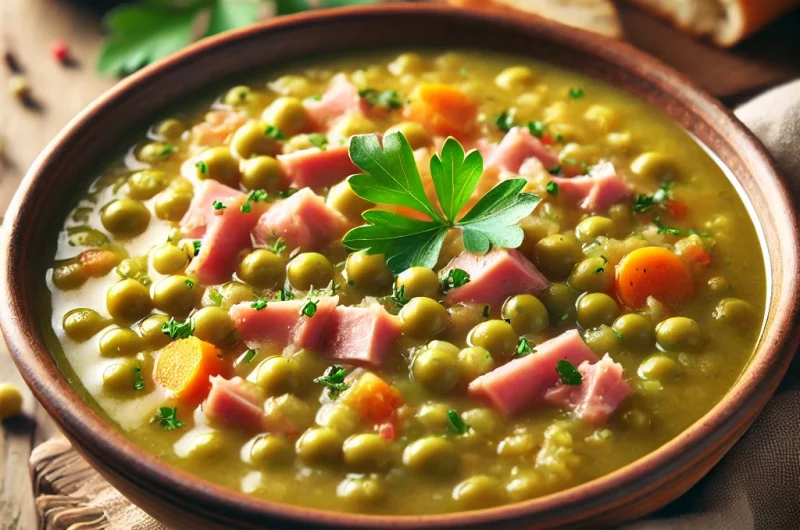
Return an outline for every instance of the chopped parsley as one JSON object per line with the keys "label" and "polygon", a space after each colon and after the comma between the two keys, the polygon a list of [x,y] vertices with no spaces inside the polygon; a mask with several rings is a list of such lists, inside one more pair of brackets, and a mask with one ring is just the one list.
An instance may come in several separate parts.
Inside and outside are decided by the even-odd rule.
{"label": "chopped parsley", "polygon": [[562,382],[569,386],[577,386],[581,385],[583,381],[583,377],[573,364],[566,360],[559,360],[556,365],[556,370],[559,375]]}
{"label": "chopped parsley", "polygon": [[135,390],[139,391],[144,390],[145,386],[145,382],[142,373],[141,367],[137,366],[134,369],[134,383],[133,385]]}
{"label": "chopped parsley", "polygon": [[278,236],[275,240],[268,248],[270,251],[276,254],[280,254],[287,249],[287,245],[284,239]]}
{"label": "chopped parsley", "polygon": [[166,157],[173,153],[175,150],[174,146],[167,144],[165,144],[160,154],[162,157]]}
{"label": "chopped parsley", "polygon": [[402,307],[407,304],[410,300],[405,297],[405,287],[406,286],[402,285],[398,288],[396,283],[394,283],[392,289],[392,294],[390,298],[397,306]]}
{"label": "chopped parsley", "polygon": [[184,282],[187,287],[191,289],[194,285],[194,281],[190,279],[187,278]]}
{"label": "chopped parsley", "polygon": [[467,433],[471,429],[470,425],[466,423],[456,410],[450,409],[447,413],[448,421],[451,431],[456,434],[462,435]]}
{"label": "chopped parsley", "polygon": [[281,131],[272,125],[267,125],[265,130],[265,134],[271,138],[277,140],[282,140],[286,139],[286,135]]}
{"label": "chopped parsley", "polygon": [[280,190],[278,193],[279,197],[283,198],[287,198],[291,196],[299,190],[291,188],[290,189],[284,190]]}
{"label": "chopped parsley", "polygon": [[276,301],[283,301],[294,300],[296,297],[292,291],[288,289],[281,288],[276,295],[275,298]]}
{"label": "chopped parsley", "polygon": [[569,317],[570,316],[569,312],[565,312],[564,314],[559,317],[560,321],[566,321]]}
{"label": "chopped parsley", "polygon": [[201,174],[207,174],[208,172],[208,167],[206,162],[201,160],[195,163],[195,167],[198,168]]}
{"label": "chopped parsley", "polygon": [[605,256],[601,255],[600,258],[602,258],[603,262],[601,266],[595,269],[595,273],[598,274],[603,274],[605,271],[605,266],[608,262],[608,260]]}
{"label": "chopped parsley", "polygon": [[262,310],[267,307],[268,302],[266,298],[260,297],[258,298],[257,298],[252,302],[250,306],[258,311]]}
{"label": "chopped parsley", "polygon": [[314,379],[314,382],[324,385],[328,391],[330,397],[335,399],[338,395],[349,387],[350,383],[345,382],[345,378],[347,374],[346,369],[338,365],[332,365],[325,371],[323,375]]}
{"label": "chopped parsley", "polygon": [[196,256],[198,255],[202,244],[200,240],[198,240],[192,242],[193,248],[193,255]]}
{"label": "chopped parsley", "polygon": [[558,195],[559,187],[557,183],[553,181],[551,181],[547,183],[546,188],[546,192],[551,195],[555,196]]}
{"label": "chopped parsley", "polygon": [[534,344],[524,337],[520,337],[516,353],[516,357],[523,357],[529,354],[535,353],[537,351],[533,348]]}
{"label": "chopped parsley", "polygon": [[671,199],[671,195],[672,181],[665,181],[656,192],[651,195],[637,194],[634,199],[633,210],[636,213],[646,213],[651,210],[654,206],[661,204]]}
{"label": "chopped parsley", "polygon": [[657,228],[657,233],[661,234],[662,233],[667,233],[675,235],[680,235],[682,230],[672,227],[668,227],[663,224],[659,217],[656,217],[653,221]]}
{"label": "chopped parsley", "polygon": [[546,170],[552,175],[558,175],[562,174],[562,167],[560,164],[556,164],[556,165]]}
{"label": "chopped parsley", "polygon": [[403,107],[403,102],[396,90],[389,90],[379,91],[375,89],[367,88],[358,91],[359,97],[363,98],[369,105],[382,107],[391,110]]}
{"label": "chopped parsley", "polygon": [[210,289],[208,292],[208,296],[212,303],[217,307],[221,307],[223,301],[223,297],[217,289]]}
{"label": "chopped parsley", "polygon": [[153,419],[158,422],[159,422],[160,426],[166,430],[173,430],[184,427],[186,425],[177,418],[177,407],[172,408],[168,407],[160,407],[157,411],[156,417]]}
{"label": "chopped parsley", "polygon": [[442,292],[445,293],[452,289],[460,287],[470,282],[470,275],[462,269],[454,268],[449,271],[446,277],[441,280],[441,284]]}
{"label": "chopped parsley", "polygon": [[243,360],[244,363],[249,363],[254,359],[257,354],[257,350],[253,349],[248,349],[245,353]]}
{"label": "chopped parsley", "polygon": [[194,324],[190,318],[183,322],[177,321],[172,316],[168,321],[163,323],[161,329],[162,333],[169,336],[172,339],[183,339],[192,335],[195,329]]}
{"label": "chopped parsley", "polygon": [[574,99],[578,99],[582,98],[585,94],[583,89],[579,87],[574,87],[569,89],[568,93],[570,98]]}
{"label": "chopped parsley", "polygon": [[320,94],[314,94],[308,97],[308,99],[310,99],[314,101],[321,101],[322,99],[322,95]]}
{"label": "chopped parsley", "polygon": [[324,150],[328,144],[328,139],[324,134],[320,133],[307,134],[307,138],[311,144],[317,147],[322,150]]}
{"label": "chopped parsley", "polygon": [[619,340],[623,340],[623,334],[621,332],[615,331],[615,334]]}
{"label": "chopped parsley", "polygon": [[508,132],[515,125],[515,121],[516,109],[513,107],[509,109],[502,112],[495,118],[494,122],[498,129],[503,132]]}
{"label": "chopped parsley", "polygon": [[546,125],[543,121],[531,121],[527,124],[530,134],[538,138],[541,138],[545,135]]}
{"label": "chopped parsley", "polygon": [[250,213],[252,210],[251,206],[251,202],[257,202],[266,201],[268,197],[268,193],[264,189],[252,190],[247,196],[245,201],[240,208],[241,213]]}
{"label": "chopped parsley", "polygon": [[221,211],[227,208],[228,207],[221,202],[222,201],[216,200],[212,203],[215,212],[223,213]]}
{"label": "chopped parsley", "polygon": [[301,308],[300,315],[305,316],[310,318],[314,316],[316,313],[319,300],[313,301],[315,300],[310,300]]}

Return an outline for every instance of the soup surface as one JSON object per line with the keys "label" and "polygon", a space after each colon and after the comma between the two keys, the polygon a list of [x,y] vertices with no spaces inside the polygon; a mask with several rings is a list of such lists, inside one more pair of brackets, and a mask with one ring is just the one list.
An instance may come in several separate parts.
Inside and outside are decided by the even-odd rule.
{"label": "soup surface", "polygon": [[258,75],[163,115],[89,184],[62,226],[47,279],[54,354],[74,386],[129,438],[168,463],[219,484],[269,500],[340,511],[407,515],[476,509],[538,497],[602,476],[656,449],[706,413],[735,382],[755,349],[765,312],[765,269],[757,234],[742,202],[722,171],[684,131],[649,106],[592,79],[523,58],[461,51],[379,54],[325,60]]}

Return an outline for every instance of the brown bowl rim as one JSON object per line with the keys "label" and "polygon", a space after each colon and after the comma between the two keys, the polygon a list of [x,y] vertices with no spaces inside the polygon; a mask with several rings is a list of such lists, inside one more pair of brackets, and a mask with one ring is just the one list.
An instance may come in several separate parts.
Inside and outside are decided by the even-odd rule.
{"label": "brown bowl rim", "polygon": [[201,41],[121,81],[74,118],[41,153],[24,178],[8,210],[0,250],[3,256],[0,284],[9,295],[8,303],[0,305],[0,324],[13,357],[27,384],[47,411],[57,419],[61,429],[110,468],[143,488],[157,489],[179,496],[187,505],[202,503],[228,514],[255,520],[279,518],[289,522],[359,528],[455,528],[516,519],[540,513],[552,516],[558,512],[562,523],[576,522],[639,499],[698,463],[704,454],[711,453],[740,436],[763,407],[784,374],[797,347],[800,308],[791,303],[799,295],[798,272],[800,249],[796,237],[782,243],[787,243],[786,255],[769,257],[782,260],[783,276],[771,280],[780,283],[780,295],[770,300],[771,325],[764,331],[757,353],[735,385],[713,409],[660,448],[611,473],[572,488],[535,499],[484,510],[420,516],[381,516],[333,512],[262,500],[200,479],[163,463],[157,457],[136,446],[89,408],[62,375],[52,375],[34,353],[35,349],[49,354],[40,342],[36,324],[25,313],[19,296],[25,287],[15,280],[24,241],[25,204],[34,181],[48,178],[41,170],[53,157],[58,158],[61,145],[104,112],[105,107],[124,98],[146,80],[188,62],[205,53],[263,32],[312,24],[331,24],[346,18],[376,18],[419,12],[429,16],[479,18],[486,23],[535,29],[554,40],[600,58],[652,84],[693,109],[693,115],[703,115],[719,128],[731,132],[728,140],[733,147],[747,152],[748,159],[762,171],[778,210],[786,213],[778,227],[783,234],[798,234],[798,218],[788,188],[763,146],[747,128],[727,109],[681,74],[626,44],[545,20],[438,5],[404,5],[400,4],[325,10],[267,20],[252,26]]}

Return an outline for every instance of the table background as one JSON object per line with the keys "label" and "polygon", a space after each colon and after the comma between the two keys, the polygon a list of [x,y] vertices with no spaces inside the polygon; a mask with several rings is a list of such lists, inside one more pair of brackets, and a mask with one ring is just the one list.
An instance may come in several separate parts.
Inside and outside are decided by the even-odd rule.
{"label": "table background", "polygon": [[[5,139],[4,155],[0,156],[0,212],[4,212],[21,178],[38,153],[77,112],[114,84],[114,80],[100,77],[94,70],[94,61],[102,39],[101,12],[72,0],[0,0],[0,51],[12,51],[29,79],[33,95],[40,107],[35,111],[24,107],[5,89],[11,72],[0,65],[0,143]],[[729,106],[733,106],[764,89],[800,75],[800,11],[795,11],[732,50],[718,50],[702,43],[695,42],[662,23],[632,8],[623,7],[621,11],[628,40],[687,74]],[[28,457],[32,448],[50,436],[55,430],[51,421],[27,390],[8,355],[4,344],[0,344],[0,380],[15,383],[23,390],[25,417],[0,423],[0,530],[27,530],[36,528],[36,518],[28,467]],[[50,56],[50,44],[56,39],[66,40],[76,63],[68,68],[59,64]]]}

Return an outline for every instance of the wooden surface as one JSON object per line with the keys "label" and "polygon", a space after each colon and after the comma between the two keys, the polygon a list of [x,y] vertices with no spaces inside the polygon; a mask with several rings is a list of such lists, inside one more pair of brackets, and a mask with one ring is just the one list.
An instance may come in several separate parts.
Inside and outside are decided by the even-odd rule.
{"label": "wooden surface", "polygon": [[[94,72],[93,65],[101,37],[99,14],[63,0],[0,0],[0,49],[14,52],[30,81],[34,98],[41,105],[38,111],[23,107],[5,90],[10,74],[6,66],[0,66],[0,133],[5,139],[5,157],[0,163],[0,211],[4,211],[20,179],[37,154],[80,109],[113,84],[113,80],[101,78]],[[733,104],[765,88],[800,75],[800,65],[795,52],[800,49],[800,12],[795,12],[732,51],[721,51],[687,39],[662,23],[626,7],[623,12],[626,33],[633,43],[688,74],[728,104]],[[35,529],[35,518],[27,462],[30,449],[53,432],[52,424],[25,389],[26,419],[3,423],[0,439],[0,530]],[[50,45],[54,39],[65,39],[69,44],[78,65],[68,68],[60,65],[50,56]],[[11,381],[23,387],[20,378],[2,346],[0,350],[0,381]]]}

